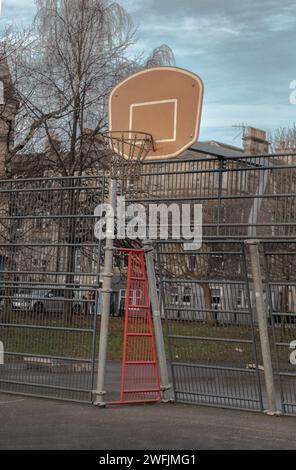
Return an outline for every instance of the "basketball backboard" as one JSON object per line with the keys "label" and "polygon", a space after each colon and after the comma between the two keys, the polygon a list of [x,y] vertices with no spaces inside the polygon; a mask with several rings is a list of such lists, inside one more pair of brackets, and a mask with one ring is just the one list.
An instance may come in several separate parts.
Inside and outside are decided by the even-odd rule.
{"label": "basketball backboard", "polygon": [[109,131],[122,131],[125,137],[137,138],[137,132],[144,132],[153,136],[154,146],[147,155],[146,159],[163,159],[175,157],[188,148],[197,140],[199,133],[203,95],[203,82],[198,76],[186,70],[174,67],[158,67],[141,71],[125,79],[114,88],[109,99]]}

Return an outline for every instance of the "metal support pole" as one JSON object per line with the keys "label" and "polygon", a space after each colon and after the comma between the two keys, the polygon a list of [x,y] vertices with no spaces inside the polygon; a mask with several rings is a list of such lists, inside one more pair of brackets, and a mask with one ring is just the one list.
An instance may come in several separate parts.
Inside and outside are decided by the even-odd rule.
{"label": "metal support pole", "polygon": [[[94,391],[95,400],[94,405],[103,407],[106,405],[104,397],[106,393],[104,389],[108,338],[108,331],[111,299],[113,270],[113,239],[114,233],[111,233],[109,224],[107,219],[105,252],[104,267],[103,273],[100,275],[103,279],[102,294],[102,307],[100,332],[99,355],[98,360],[97,383],[96,391]],[[108,201],[113,210],[113,214],[114,216],[116,200],[117,185],[115,180],[110,180],[109,185],[109,196]]]}
{"label": "metal support pole", "polygon": [[162,401],[167,402],[173,400],[172,389],[169,379],[168,368],[166,358],[164,339],[161,318],[160,309],[157,291],[156,278],[153,257],[153,246],[151,240],[144,240],[143,243],[145,254],[146,267],[147,275],[151,306],[152,306],[155,340],[159,369],[160,386],[162,393]]}
{"label": "metal support pole", "polygon": [[268,407],[267,414],[272,415],[276,415],[280,414],[277,409],[276,398],[271,353],[268,330],[267,314],[264,301],[263,292],[262,274],[261,273],[259,249],[259,240],[248,240],[244,242],[249,248],[253,285],[255,296],[256,311],[257,313],[261,348],[264,371]]}

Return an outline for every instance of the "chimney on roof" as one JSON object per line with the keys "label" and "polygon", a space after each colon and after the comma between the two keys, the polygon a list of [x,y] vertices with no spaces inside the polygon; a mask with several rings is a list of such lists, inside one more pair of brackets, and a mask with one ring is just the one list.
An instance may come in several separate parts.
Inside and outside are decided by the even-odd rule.
{"label": "chimney on roof", "polygon": [[253,127],[248,127],[244,135],[243,140],[243,147],[246,154],[252,155],[261,154],[265,154],[269,153],[269,143],[267,140],[267,132]]}

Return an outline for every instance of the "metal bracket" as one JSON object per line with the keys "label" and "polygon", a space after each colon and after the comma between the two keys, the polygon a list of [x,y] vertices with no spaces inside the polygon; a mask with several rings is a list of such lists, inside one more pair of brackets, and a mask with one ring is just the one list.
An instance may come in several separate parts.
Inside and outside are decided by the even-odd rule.
{"label": "metal bracket", "polygon": [[114,291],[111,289],[101,289],[101,292],[104,293],[111,293]]}
{"label": "metal bracket", "polygon": [[146,240],[148,239],[142,241],[142,242],[145,253],[154,252],[154,249],[153,244],[151,240]]}
{"label": "metal bracket", "polygon": [[106,391],[100,391],[94,390],[93,389],[92,394],[98,396],[102,396],[106,395]]}
{"label": "metal bracket", "polygon": [[101,273],[100,276],[103,277],[112,278],[113,277],[113,273]]}
{"label": "metal bracket", "polygon": [[167,386],[162,386],[160,387],[161,391],[162,391],[164,392],[172,389],[172,384],[168,384]]}
{"label": "metal bracket", "polygon": [[114,251],[114,247],[110,247],[106,246],[102,249],[105,251],[112,251],[110,252]]}

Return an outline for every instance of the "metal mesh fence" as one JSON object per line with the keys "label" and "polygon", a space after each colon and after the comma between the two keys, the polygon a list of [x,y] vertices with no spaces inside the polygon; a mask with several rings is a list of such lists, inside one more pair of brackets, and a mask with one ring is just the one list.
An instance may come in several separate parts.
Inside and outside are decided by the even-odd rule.
{"label": "metal mesh fence", "polygon": [[96,329],[97,317],[95,313],[98,300],[98,289],[100,262],[100,245],[94,237],[94,208],[104,199],[105,185],[104,178],[83,177],[4,181],[0,181],[1,213],[0,246],[1,250],[1,304],[0,337],[5,349],[5,364],[1,366],[0,390],[18,393],[35,394],[73,400],[91,401],[95,371]]}
{"label": "metal mesh fence", "polygon": [[256,237],[263,239],[295,239],[296,232],[295,211],[296,168],[295,157],[291,155],[278,156],[274,155],[264,156],[247,156],[227,158],[215,157],[203,157],[198,156],[177,161],[171,160],[163,162],[146,162],[141,176],[135,184],[139,202],[152,203],[176,203],[180,205],[189,202],[203,205],[203,239],[220,239],[244,239]]}
{"label": "metal mesh fence", "polygon": [[[173,240],[173,231],[169,232],[170,240],[156,240],[158,256],[158,270],[167,325],[167,331],[176,397],[181,401],[256,409],[265,407],[265,392],[262,378],[264,371],[260,351],[260,344],[250,265],[243,243],[247,238],[273,242],[270,246],[268,261],[278,259],[280,242],[295,241],[295,213],[296,167],[294,155],[245,156],[224,158],[212,155],[204,157],[191,152],[191,156],[178,161],[148,162],[138,183],[138,195],[141,191],[146,195],[144,204],[155,203],[154,211],[158,211],[159,203],[176,204],[181,208],[183,204],[203,204],[203,244],[200,250],[186,252],[182,233],[179,240]],[[284,412],[295,412],[295,366],[288,364],[287,349],[294,336],[293,328],[295,312],[294,294],[290,294],[290,300],[280,315],[286,318],[285,339],[271,341],[272,353],[275,363],[276,349],[285,348],[284,360],[287,364],[275,367],[276,384],[281,390],[281,402]],[[268,305],[279,298],[279,291],[285,291],[285,283],[293,291],[292,277],[287,279],[287,272],[295,255],[295,243],[290,246],[291,257],[282,255],[277,264],[277,277],[270,296],[267,286],[263,294],[267,311],[276,307]],[[272,338],[272,325],[269,319],[269,334]],[[262,270],[265,282],[266,276],[262,258]],[[273,324],[276,335],[281,330]],[[158,219],[161,226],[160,214]]]}
{"label": "metal mesh fence", "polygon": [[[260,239],[265,248],[261,261],[265,291],[263,295],[269,314],[269,331],[274,369],[284,413],[296,413],[295,366],[289,358],[293,351],[296,283],[294,270],[296,218],[295,214],[296,168],[294,155],[245,156],[237,157],[200,156],[192,152],[190,157],[177,160],[144,163],[141,175],[132,181],[132,188],[123,187],[128,203],[154,204],[152,211],[158,213],[158,204],[203,204],[203,243],[200,249],[184,250],[184,233],[176,240],[172,238],[174,225],[169,217],[168,240],[158,235],[156,267],[163,306],[163,319],[167,327],[166,346],[169,353],[176,396],[179,401],[257,410],[265,407],[265,394],[262,377],[263,370],[250,264],[244,243],[248,239]],[[0,185],[0,337],[5,349],[5,364],[1,366],[0,390],[74,400],[91,401],[95,380],[98,329],[100,305],[100,264],[104,253],[94,235],[94,208],[105,199],[109,179],[101,177],[86,177],[1,180]],[[117,381],[118,367],[114,364],[122,357],[123,313],[126,285],[126,268],[115,256],[111,306],[112,318],[109,335],[110,383]],[[138,242],[128,241],[129,246],[139,246]]]}
{"label": "metal mesh fence", "polygon": [[[158,248],[159,263],[162,267],[161,286],[166,323],[176,400],[211,405],[255,409],[263,408],[257,347],[258,338],[255,330],[246,267],[244,248],[242,243],[204,244],[200,250],[193,253],[180,252],[176,254],[173,244],[163,242]],[[224,259],[230,268],[225,267],[223,271],[218,268]]]}
{"label": "metal mesh fence", "polygon": [[265,268],[270,317],[273,333],[271,336],[272,354],[274,366],[278,376],[280,389],[281,402],[283,407],[283,411],[289,414],[296,414],[296,362],[292,356],[296,346],[296,275],[295,271],[296,261],[296,244],[291,242],[287,243],[277,243],[264,243],[264,247]]}

